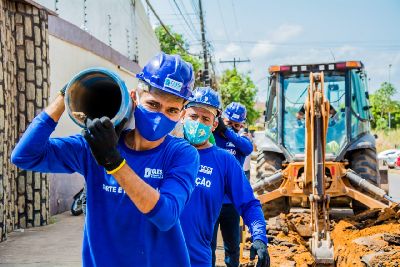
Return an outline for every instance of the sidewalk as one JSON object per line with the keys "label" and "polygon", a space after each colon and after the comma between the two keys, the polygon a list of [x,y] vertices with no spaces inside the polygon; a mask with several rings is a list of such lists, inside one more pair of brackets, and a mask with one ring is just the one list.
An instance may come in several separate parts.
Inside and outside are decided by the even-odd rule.
{"label": "sidewalk", "polygon": [[[14,232],[9,234],[7,241],[0,243],[0,267],[81,267],[81,246],[84,218],[83,214],[75,218],[69,211],[62,214],[57,215],[52,218],[55,222],[47,226],[25,229],[24,232]],[[224,266],[223,261],[224,260],[222,239],[219,232],[217,255],[217,266]]]}
{"label": "sidewalk", "polygon": [[84,215],[76,217],[72,216],[70,212],[57,215],[51,218],[56,222],[47,226],[26,229],[22,232],[14,232],[9,234],[7,241],[0,243],[0,266],[3,267],[64,267],[76,267],[81,266],[81,249]]}

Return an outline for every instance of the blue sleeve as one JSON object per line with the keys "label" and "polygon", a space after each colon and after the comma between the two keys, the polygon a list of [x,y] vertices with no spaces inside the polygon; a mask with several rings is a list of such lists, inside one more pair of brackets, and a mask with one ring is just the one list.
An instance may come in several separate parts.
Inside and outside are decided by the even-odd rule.
{"label": "blue sleeve", "polygon": [[226,138],[230,141],[246,156],[250,155],[253,150],[253,145],[249,138],[245,137],[246,136],[241,136],[237,133],[235,133],[232,129],[228,128],[227,128],[224,134]]}
{"label": "blue sleeve", "polygon": [[34,119],[21,138],[12,152],[11,157],[11,162],[20,168],[27,170],[31,170],[40,172],[63,173],[69,173],[78,172],[83,174],[85,168],[83,163],[87,161],[85,143],[82,137],[78,135],[65,138],[50,138],[51,133],[53,132],[57,124],[47,113],[42,112]]}
{"label": "blue sleeve", "polygon": [[249,228],[253,241],[258,239],[267,244],[266,229],[266,224],[260,202],[254,196],[252,188],[237,160],[231,155],[227,155],[226,166],[225,185],[225,192],[231,200],[242,217],[245,223]]}
{"label": "blue sleeve", "polygon": [[172,165],[165,174],[163,181],[159,189],[160,191],[160,198],[155,207],[150,212],[146,214],[150,221],[154,223],[161,231],[166,231],[176,224],[186,204],[188,203],[190,196],[194,189],[194,184],[195,178],[199,169],[199,156],[197,151],[195,148],[185,141],[183,146],[177,147],[171,160],[169,161]]}

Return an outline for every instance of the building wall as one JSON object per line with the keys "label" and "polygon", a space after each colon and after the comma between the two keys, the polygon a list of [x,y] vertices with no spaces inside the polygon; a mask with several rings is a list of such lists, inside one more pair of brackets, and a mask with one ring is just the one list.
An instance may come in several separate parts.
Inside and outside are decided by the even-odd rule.
{"label": "building wall", "polygon": [[160,47],[143,6],[140,0],[62,0],[36,0],[36,2],[57,13],[59,17],[69,22],[86,31],[94,37],[111,47],[131,60],[134,60],[142,66],[146,63],[149,58],[154,55],[154,51],[159,51]]}
{"label": "building wall", "polygon": [[[9,232],[15,229],[45,225],[49,222],[50,213],[55,214],[69,209],[73,196],[83,186],[83,177],[77,174],[44,174],[21,170],[10,163],[10,154],[16,143],[34,117],[44,109],[56,96],[61,88],[78,72],[89,67],[104,67],[117,72],[130,89],[135,86],[134,74],[138,72],[148,59],[159,51],[159,44],[152,30],[140,1],[136,1],[138,6],[133,9],[138,24],[133,24],[126,19],[128,15],[118,17],[118,11],[114,10],[113,16],[120,19],[120,24],[113,24],[112,32],[116,33],[111,45],[106,42],[102,33],[82,28],[61,18],[54,12],[44,7],[32,0],[0,0],[0,160],[3,164],[0,170],[0,241],[4,240]],[[130,30],[135,33],[137,45],[136,58],[127,49],[123,51],[122,37],[116,38],[122,33],[113,28],[119,28],[130,25]],[[63,136],[80,133],[80,129],[64,114],[52,136]],[[91,3],[91,13],[96,14],[108,9],[104,6],[115,1],[96,1],[88,0],[87,3]],[[120,0],[126,9],[131,3],[135,6],[135,1]],[[80,14],[78,5],[75,11],[69,14]],[[61,1],[70,4],[83,1]]]}
{"label": "building wall", "polygon": [[11,151],[19,137],[33,119],[47,104],[49,93],[49,68],[47,28],[47,12],[22,2],[17,3],[9,0],[0,0],[0,89],[0,156],[2,164],[0,171],[0,227],[1,231],[0,240],[4,240],[9,232],[16,228],[21,228],[44,225],[48,223],[49,217],[49,201],[48,194],[49,185],[47,175],[18,169],[10,163],[10,157]]}

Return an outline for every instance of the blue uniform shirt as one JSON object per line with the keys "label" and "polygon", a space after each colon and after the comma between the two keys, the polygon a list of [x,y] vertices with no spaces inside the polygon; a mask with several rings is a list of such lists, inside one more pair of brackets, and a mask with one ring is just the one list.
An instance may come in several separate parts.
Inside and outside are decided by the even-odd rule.
{"label": "blue uniform shirt", "polygon": [[164,142],[157,147],[146,151],[135,151],[125,146],[124,138],[120,138],[118,149],[129,165],[145,182],[160,191],[160,198],[153,210],[146,214],[141,213],[112,176],[107,174],[104,168],[98,165],[92,155],[89,146],[81,135],[64,138],[48,138],[54,130],[57,124],[43,111],[33,121],[12,153],[12,162],[21,168],[40,172],[69,173],[78,172],[85,177],[87,185],[87,210],[83,241],[83,266],[130,266],[190,266],[188,253],[179,219],[180,215],[194,188],[194,181],[199,165],[199,157],[196,149],[185,141],[168,135]]}
{"label": "blue uniform shirt", "polygon": [[181,222],[187,245],[189,250],[191,265],[196,267],[205,266],[211,266],[212,257],[211,244],[214,226],[218,218],[225,194],[231,199],[236,208],[243,218],[245,223],[249,227],[253,240],[260,239],[267,244],[266,233],[266,225],[259,200],[255,199],[251,186],[246,178],[242,169],[238,162],[234,157],[224,150],[215,146],[209,148],[198,150],[200,157],[200,168],[195,182],[196,186],[191,196],[189,203],[185,208],[181,216]]}
{"label": "blue uniform shirt", "polygon": [[253,150],[253,145],[249,138],[246,137],[234,132],[231,128],[227,128],[224,134],[226,138],[217,133],[214,135],[217,146],[226,150],[232,154],[239,162],[242,167],[246,156],[250,155]]}
{"label": "blue uniform shirt", "polygon": [[[230,153],[235,156],[239,163],[242,168],[246,157],[253,151],[253,147],[252,143],[250,139],[235,132],[234,132],[232,128],[228,127],[224,134],[226,138],[225,138],[219,134],[214,134],[215,139],[217,146],[226,150]],[[225,204],[232,203],[226,196],[223,203]]]}

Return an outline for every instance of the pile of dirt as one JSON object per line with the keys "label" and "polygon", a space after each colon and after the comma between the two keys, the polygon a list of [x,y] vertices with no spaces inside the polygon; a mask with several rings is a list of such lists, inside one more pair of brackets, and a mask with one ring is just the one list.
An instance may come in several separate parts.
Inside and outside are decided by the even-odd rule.
{"label": "pile of dirt", "polygon": [[310,219],[310,215],[306,213],[291,213],[286,215],[282,214],[278,217],[270,219],[267,228],[268,228],[269,250],[271,257],[271,266],[299,266],[304,267],[314,265],[314,258],[308,249],[308,245],[305,239],[300,233],[304,233],[307,237],[310,233],[309,227]]}
{"label": "pile of dirt", "polygon": [[335,226],[332,232],[332,239],[334,243],[335,254],[335,258],[337,266],[400,266],[400,209],[398,205],[397,207],[387,208],[383,210],[376,209],[367,211],[355,216],[341,220]]}
{"label": "pile of dirt", "polygon": [[[358,215],[349,217],[339,220],[331,220],[331,235],[334,245],[334,251],[336,266],[396,266],[400,267],[400,207],[396,206],[382,210],[379,209],[369,210]],[[290,213],[285,215],[284,214],[270,219],[267,226],[268,231],[269,247],[268,249],[271,257],[271,266],[299,266],[303,267],[314,266],[315,261],[309,249],[307,240],[311,237],[310,224],[310,213]],[[248,238],[245,249],[249,249],[251,244]]]}

